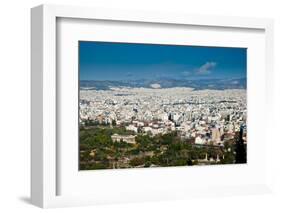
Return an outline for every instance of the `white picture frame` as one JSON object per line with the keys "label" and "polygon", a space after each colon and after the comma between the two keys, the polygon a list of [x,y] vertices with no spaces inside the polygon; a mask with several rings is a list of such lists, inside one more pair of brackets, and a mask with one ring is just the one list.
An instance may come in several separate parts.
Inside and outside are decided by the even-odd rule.
{"label": "white picture frame", "polygon": [[[60,83],[57,79],[57,26],[57,22],[59,18],[69,19],[117,21],[122,25],[122,22],[143,23],[150,23],[162,25],[177,26],[195,26],[216,28],[224,28],[231,31],[233,29],[246,29],[260,30],[264,32],[265,52],[264,60],[265,88],[261,90],[265,95],[265,104],[267,116],[265,116],[263,122],[268,123],[270,122],[273,105],[271,91],[273,91],[273,21],[270,19],[266,19],[231,17],[223,17],[196,15],[156,13],[144,11],[129,11],[68,6],[42,5],[31,9],[31,39],[32,43],[31,50],[32,57],[31,70],[31,173],[31,200],[33,204],[44,208],[55,207],[98,204],[100,203],[133,202],[148,200],[157,200],[174,199],[190,197],[224,195],[234,195],[271,192],[270,149],[267,149],[265,165],[261,169],[265,176],[258,183],[250,184],[249,183],[228,185],[222,184],[216,187],[212,186],[208,187],[199,187],[199,183],[194,183],[195,188],[180,188],[170,186],[163,190],[155,190],[149,197],[141,193],[134,196],[121,196],[115,193],[113,195],[93,196],[87,194],[71,195],[58,194],[59,175],[61,167],[58,164],[59,155],[57,141],[57,109],[58,105],[57,94],[57,89]],[[270,129],[266,127],[268,139],[270,138]],[[176,174],[181,169],[175,168],[171,169]],[[266,141],[265,147],[268,148],[268,141]],[[159,170],[154,173],[164,173]]]}

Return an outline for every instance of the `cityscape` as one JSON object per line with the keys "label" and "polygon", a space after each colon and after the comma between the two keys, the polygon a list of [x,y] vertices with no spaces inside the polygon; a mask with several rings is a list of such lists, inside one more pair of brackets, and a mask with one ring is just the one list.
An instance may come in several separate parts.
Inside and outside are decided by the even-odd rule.
{"label": "cityscape", "polygon": [[235,164],[247,163],[247,102],[246,79],[246,49],[240,48],[227,48],[142,44],[135,44],[103,42],[79,42],[80,74],[79,109],[79,170],[164,167],[173,166],[185,166]]}

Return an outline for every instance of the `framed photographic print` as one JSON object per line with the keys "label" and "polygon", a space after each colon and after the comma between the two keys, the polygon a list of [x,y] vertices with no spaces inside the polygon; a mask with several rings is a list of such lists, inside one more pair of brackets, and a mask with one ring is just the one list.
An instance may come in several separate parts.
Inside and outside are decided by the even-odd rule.
{"label": "framed photographic print", "polygon": [[246,122],[247,105],[246,94],[246,73],[247,49],[234,47],[213,47],[151,44],[79,41],[79,95],[79,146],[79,166],[80,170],[131,168],[143,168],[177,166],[206,165],[247,163],[246,158],[247,145]]}
{"label": "framed photographic print", "polygon": [[32,163],[32,180],[31,197],[34,204],[43,207],[66,206],[124,202],[137,202],[145,200],[160,200],[204,196],[263,193],[270,192],[271,176],[268,144],[272,136],[268,125],[271,121],[273,101],[271,97],[273,72],[272,64],[272,20],[265,19],[185,15],[187,14],[166,14],[136,11],[100,10],[102,9],[44,5],[32,9]]}

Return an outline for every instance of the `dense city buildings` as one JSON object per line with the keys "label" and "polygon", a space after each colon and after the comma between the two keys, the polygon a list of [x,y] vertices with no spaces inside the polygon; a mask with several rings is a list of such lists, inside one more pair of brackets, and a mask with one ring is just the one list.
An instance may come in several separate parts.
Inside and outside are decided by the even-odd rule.
{"label": "dense city buildings", "polygon": [[195,138],[195,143],[202,144],[212,144],[223,145],[224,138],[229,138],[233,137],[235,132],[239,131],[241,125],[246,125],[246,90],[201,90],[195,91],[189,88],[176,88],[160,89],[138,88],[112,88],[112,90],[81,90],[80,95],[80,123],[84,124],[89,121],[99,124],[103,124],[123,126],[128,130],[138,133],[149,134],[154,135],[167,133],[171,131],[178,131],[182,138]]}

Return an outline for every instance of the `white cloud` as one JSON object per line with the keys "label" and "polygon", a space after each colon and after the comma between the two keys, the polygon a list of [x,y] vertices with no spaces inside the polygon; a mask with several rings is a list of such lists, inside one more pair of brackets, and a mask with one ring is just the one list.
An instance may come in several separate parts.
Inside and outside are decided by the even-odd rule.
{"label": "white cloud", "polygon": [[212,70],[216,67],[217,63],[215,62],[207,62],[204,64],[196,70],[196,74],[203,75],[210,74]]}

